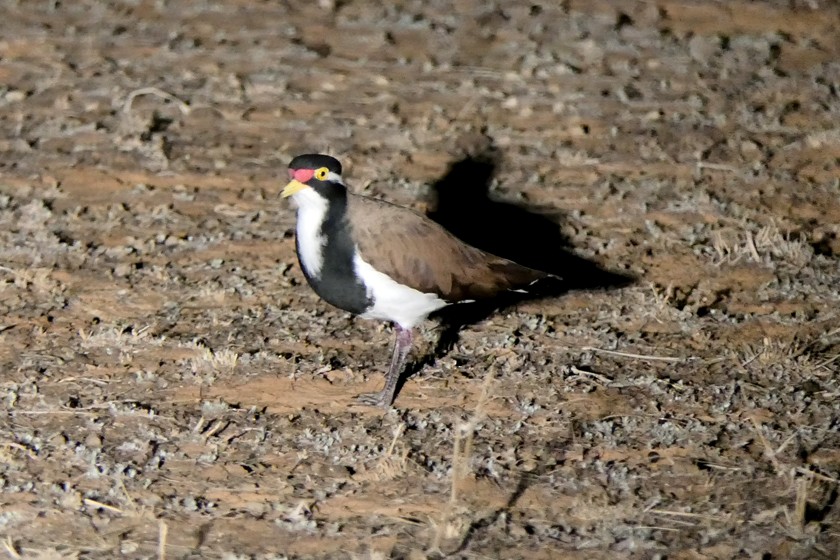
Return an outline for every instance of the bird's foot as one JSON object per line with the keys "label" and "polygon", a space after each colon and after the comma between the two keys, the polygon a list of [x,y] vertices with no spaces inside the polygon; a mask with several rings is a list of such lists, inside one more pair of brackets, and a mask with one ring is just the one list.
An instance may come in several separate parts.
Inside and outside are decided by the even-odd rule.
{"label": "bird's foot", "polygon": [[390,394],[388,391],[384,390],[376,393],[366,393],[362,394],[357,397],[357,402],[362,405],[378,407],[386,410],[390,409],[393,399],[393,394]]}

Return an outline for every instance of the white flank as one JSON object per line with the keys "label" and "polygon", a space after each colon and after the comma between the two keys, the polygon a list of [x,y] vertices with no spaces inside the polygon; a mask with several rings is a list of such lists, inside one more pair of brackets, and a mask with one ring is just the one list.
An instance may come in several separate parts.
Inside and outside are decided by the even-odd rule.
{"label": "white flank", "polygon": [[367,319],[375,319],[392,321],[407,329],[411,328],[424,319],[432,312],[448,305],[445,301],[439,298],[436,294],[424,293],[399,283],[375,269],[368,263],[362,259],[357,250],[354,260],[354,265],[357,276],[361,278],[367,290],[368,297],[372,299],[374,305],[360,317]]}
{"label": "white flank", "polygon": [[292,199],[298,207],[296,225],[296,232],[299,255],[303,267],[310,276],[319,277],[323,264],[323,249],[327,239],[321,234],[321,227],[325,219],[327,211],[327,200],[310,188],[305,188],[293,195]]}

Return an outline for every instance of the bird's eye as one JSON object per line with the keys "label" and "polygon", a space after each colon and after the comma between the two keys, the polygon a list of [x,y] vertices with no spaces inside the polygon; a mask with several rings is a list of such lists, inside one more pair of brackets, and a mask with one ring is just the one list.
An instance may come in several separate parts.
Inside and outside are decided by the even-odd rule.
{"label": "bird's eye", "polygon": [[314,177],[318,180],[322,181],[326,179],[328,177],[329,173],[329,169],[326,167],[321,167],[314,172]]}

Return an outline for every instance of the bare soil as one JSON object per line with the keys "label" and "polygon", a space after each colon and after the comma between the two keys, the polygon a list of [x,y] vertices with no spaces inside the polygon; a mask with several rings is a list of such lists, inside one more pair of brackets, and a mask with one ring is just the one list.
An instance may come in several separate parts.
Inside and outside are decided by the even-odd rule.
{"label": "bare soil", "polygon": [[[664,0],[520,2],[323,0],[318,2],[186,1],[4,2],[0,10],[0,554],[10,558],[196,558],[255,559],[305,558],[840,559],[840,265],[840,7],[830,0],[752,1]],[[562,273],[574,290],[509,306],[464,327],[448,351],[437,351],[441,328],[429,321],[414,352],[413,370],[390,413],[354,404],[356,395],[381,388],[392,337],[389,326],[357,320],[325,304],[306,286],[293,253],[294,211],[279,196],[290,157],[305,151],[327,151],[341,158],[353,189],[445,217],[458,234]],[[635,278],[623,288],[589,273],[600,268]]]}

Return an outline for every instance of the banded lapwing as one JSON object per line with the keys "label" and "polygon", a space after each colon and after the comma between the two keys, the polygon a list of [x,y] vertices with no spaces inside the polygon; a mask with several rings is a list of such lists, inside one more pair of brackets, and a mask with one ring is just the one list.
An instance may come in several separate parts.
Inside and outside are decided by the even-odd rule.
{"label": "banded lapwing", "polygon": [[412,343],[414,327],[432,313],[452,304],[497,297],[503,292],[527,287],[548,274],[484,252],[461,241],[435,222],[407,208],[349,192],[343,181],[341,163],[330,155],[306,154],[294,158],[289,165],[290,181],[282,191],[282,197],[291,197],[297,207],[296,250],[304,276],[317,294],[328,303],[366,319],[391,321],[395,329],[395,345],[384,388],[378,393],[360,395],[360,403],[388,408],[392,404],[402,371]]}

